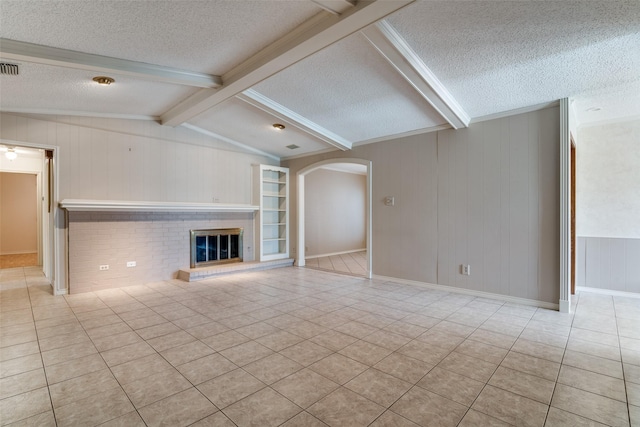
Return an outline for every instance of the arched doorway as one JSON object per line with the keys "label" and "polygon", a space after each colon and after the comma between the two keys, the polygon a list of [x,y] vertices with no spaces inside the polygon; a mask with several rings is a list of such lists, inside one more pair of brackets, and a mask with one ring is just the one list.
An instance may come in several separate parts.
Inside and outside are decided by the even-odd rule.
{"label": "arched doorway", "polygon": [[305,238],[305,178],[308,174],[331,165],[341,166],[348,165],[363,165],[366,169],[365,216],[366,252],[366,270],[365,277],[371,278],[372,274],[372,246],[371,242],[372,234],[372,201],[371,197],[372,181],[372,168],[371,161],[360,159],[331,159],[315,163],[300,170],[297,174],[297,249],[296,266],[305,266],[305,251],[306,253]]}

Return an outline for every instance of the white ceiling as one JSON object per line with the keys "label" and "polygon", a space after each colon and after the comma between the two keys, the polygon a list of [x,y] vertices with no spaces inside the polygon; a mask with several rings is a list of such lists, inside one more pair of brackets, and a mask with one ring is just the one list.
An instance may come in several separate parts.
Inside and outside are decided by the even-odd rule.
{"label": "white ceiling", "polygon": [[[0,53],[1,61],[20,64],[20,76],[0,76],[0,110],[25,114],[60,114],[157,120],[169,125],[185,125],[222,139],[279,158],[304,155],[329,149],[349,149],[354,145],[449,127],[462,127],[480,118],[570,97],[580,122],[586,124],[640,117],[640,1],[542,1],[312,0],[179,0],[134,1],[92,0],[1,0],[0,9]],[[110,75],[117,82],[102,88],[90,80],[97,75]],[[277,133],[270,125],[277,122],[285,124],[286,130]],[[285,147],[292,144],[300,147],[293,150]]]}

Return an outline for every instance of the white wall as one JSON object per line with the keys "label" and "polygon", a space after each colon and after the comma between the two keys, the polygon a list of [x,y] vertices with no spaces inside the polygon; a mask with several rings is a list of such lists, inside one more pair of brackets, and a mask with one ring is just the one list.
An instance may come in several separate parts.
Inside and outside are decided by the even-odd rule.
{"label": "white wall", "polygon": [[640,238],[640,120],[631,121],[600,126],[582,127],[579,132],[579,142],[576,153],[577,195],[577,236],[617,238]]}
{"label": "white wall", "polygon": [[[525,114],[473,124],[468,129],[442,131],[357,147],[350,152],[334,152],[282,162],[291,169],[292,177],[302,168],[322,160],[344,157],[372,160],[373,194],[373,274],[487,292],[557,304],[559,299],[559,109],[555,107]],[[471,264],[472,276],[462,276],[459,271],[459,264]],[[385,196],[395,196],[395,206],[384,206]],[[291,212],[292,229],[295,234],[297,217]],[[296,180],[292,180],[291,195],[296,196]]]}
{"label": "white wall", "polygon": [[580,128],[576,154],[577,194],[577,259],[576,286],[640,293],[640,276],[637,266],[640,255],[640,120],[623,122]]}
{"label": "white wall", "polygon": [[355,174],[325,169],[320,169],[305,175],[305,182],[305,234],[306,256],[317,256],[366,249],[365,223],[366,219],[366,175]]}
{"label": "white wall", "polygon": [[[13,141],[57,147],[59,174],[57,178],[59,189],[54,205],[63,199],[127,200],[132,201],[210,202],[251,204],[251,165],[261,163],[276,164],[271,158],[243,152],[237,147],[182,127],[172,128],[150,121],[55,116],[28,117],[3,113],[0,116],[0,138],[6,141]],[[56,286],[56,293],[66,292],[67,270],[66,224],[63,210],[56,208],[55,231],[58,239],[57,264],[61,277]],[[176,271],[184,265],[174,265]]]}
{"label": "white wall", "polygon": [[38,229],[37,178],[35,174],[0,172],[0,255],[38,253]]}

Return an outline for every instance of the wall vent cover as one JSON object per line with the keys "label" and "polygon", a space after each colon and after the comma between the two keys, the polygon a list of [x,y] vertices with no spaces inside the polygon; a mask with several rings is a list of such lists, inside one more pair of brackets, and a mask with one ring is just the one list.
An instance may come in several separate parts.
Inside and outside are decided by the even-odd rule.
{"label": "wall vent cover", "polygon": [[300,147],[294,144],[292,144],[285,147],[288,148],[292,150],[295,149],[300,148]]}
{"label": "wall vent cover", "polygon": [[0,75],[18,75],[19,73],[19,68],[17,64],[5,63],[1,62],[3,63],[0,63]]}

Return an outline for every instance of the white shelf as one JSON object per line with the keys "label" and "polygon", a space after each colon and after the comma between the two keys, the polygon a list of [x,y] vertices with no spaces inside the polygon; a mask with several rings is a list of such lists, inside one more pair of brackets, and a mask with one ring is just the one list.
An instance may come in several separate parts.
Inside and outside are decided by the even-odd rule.
{"label": "white shelf", "polygon": [[289,191],[288,187],[289,181],[289,169],[280,167],[267,165],[256,165],[254,175],[254,201],[260,205],[260,210],[257,219],[257,239],[258,257],[260,261],[266,261],[289,257]]}
{"label": "white shelf", "polygon": [[255,205],[212,203],[194,203],[172,202],[129,201],[106,200],[64,199],[59,204],[60,207],[72,212],[254,212],[259,210],[260,206]]}

